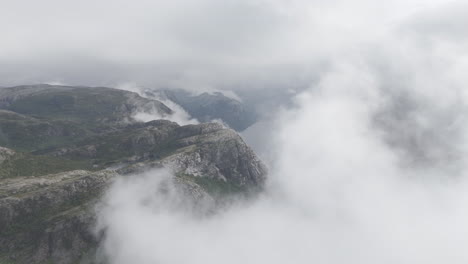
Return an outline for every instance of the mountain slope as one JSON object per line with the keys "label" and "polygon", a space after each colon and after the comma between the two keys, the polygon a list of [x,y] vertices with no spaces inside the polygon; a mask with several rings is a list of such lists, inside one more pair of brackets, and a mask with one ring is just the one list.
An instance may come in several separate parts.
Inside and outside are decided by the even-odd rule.
{"label": "mountain slope", "polygon": [[0,120],[0,263],[74,263],[94,250],[100,240],[91,231],[95,218],[95,205],[115,177],[127,177],[156,168],[165,168],[173,172],[173,182],[183,196],[188,196],[193,203],[199,200],[210,201],[214,207],[228,196],[246,194],[258,191],[265,183],[266,168],[237,133],[218,124],[206,124],[182,126],[167,120],[157,120],[145,123],[131,119],[134,113],[146,107],[157,110],[169,116],[171,110],[158,101],[142,98],[133,93],[106,88],[71,87],[38,85],[0,89]]}
{"label": "mountain slope", "polygon": [[136,93],[104,87],[80,87],[45,85],[32,85],[30,86],[20,86],[0,89],[0,109],[8,110],[25,115],[29,115],[35,118],[71,121],[77,122],[92,129],[103,127],[110,124],[124,123],[133,120],[132,116],[140,111],[155,111],[163,117],[172,114],[172,110],[159,101],[140,97]]}

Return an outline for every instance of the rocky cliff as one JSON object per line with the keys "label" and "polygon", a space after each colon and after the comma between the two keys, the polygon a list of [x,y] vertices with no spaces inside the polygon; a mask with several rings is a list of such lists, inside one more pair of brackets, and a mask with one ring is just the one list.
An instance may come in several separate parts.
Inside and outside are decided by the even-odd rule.
{"label": "rocky cliff", "polygon": [[84,257],[95,248],[99,240],[91,231],[95,217],[95,204],[115,177],[126,177],[155,168],[167,168],[173,172],[173,180],[183,194],[189,196],[193,201],[208,200],[215,204],[224,197],[255,192],[262,188],[266,173],[265,167],[237,133],[218,124],[205,124],[182,126],[167,120],[156,120],[145,123],[138,122],[131,117],[135,112],[148,110],[160,112],[162,117],[171,115],[171,110],[159,101],[142,98],[133,93],[107,88],[97,88],[40,85],[6,88],[0,89],[0,167],[0,263],[74,263]]}

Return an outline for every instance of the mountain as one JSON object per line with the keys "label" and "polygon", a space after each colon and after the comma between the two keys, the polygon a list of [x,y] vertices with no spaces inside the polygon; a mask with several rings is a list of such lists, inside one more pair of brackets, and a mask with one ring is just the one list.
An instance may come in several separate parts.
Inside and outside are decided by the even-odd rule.
{"label": "mountain", "polygon": [[193,117],[202,122],[209,122],[215,120],[221,120],[234,130],[239,131],[243,131],[257,121],[256,112],[245,105],[239,100],[226,96],[220,92],[208,93],[207,92],[197,95],[195,95],[187,91],[179,89],[164,89],[155,91],[147,90],[145,93],[150,96],[155,96],[163,99],[167,99],[179,105]]}
{"label": "mountain", "polygon": [[215,123],[182,126],[168,120],[156,120],[144,123],[133,119],[135,113],[147,111],[157,112],[160,116],[170,118],[172,110],[159,101],[141,97],[132,92],[100,87],[96,88],[43,85],[0,88],[0,263],[75,263],[95,250],[100,240],[91,231],[95,218],[96,204],[107,188],[117,177],[128,177],[156,168],[166,168],[173,172],[173,181],[182,195],[189,196],[195,207],[198,201],[207,201],[212,205],[208,210],[213,210],[230,196],[243,196],[255,193],[262,188],[266,175],[266,168],[236,132]]}

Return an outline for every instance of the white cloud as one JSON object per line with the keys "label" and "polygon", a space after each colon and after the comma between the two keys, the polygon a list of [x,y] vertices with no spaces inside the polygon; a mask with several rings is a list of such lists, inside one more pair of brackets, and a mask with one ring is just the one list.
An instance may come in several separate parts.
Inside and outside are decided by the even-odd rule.
{"label": "white cloud", "polygon": [[136,121],[147,122],[154,120],[162,119],[166,119],[178,123],[179,125],[196,124],[200,123],[196,119],[191,117],[183,108],[170,100],[158,97],[152,96],[144,92],[144,88],[141,87],[134,83],[126,82],[127,83],[122,83],[116,86],[119,89],[125,90],[137,93],[141,96],[147,98],[157,100],[163,103],[171,109],[173,113],[170,115],[162,116],[158,113],[157,109],[150,109],[142,110],[134,114],[133,117]]}

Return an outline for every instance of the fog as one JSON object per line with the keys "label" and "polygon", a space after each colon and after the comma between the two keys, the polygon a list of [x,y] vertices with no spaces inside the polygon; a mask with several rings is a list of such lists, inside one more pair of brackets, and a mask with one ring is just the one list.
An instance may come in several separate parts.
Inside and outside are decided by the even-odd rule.
{"label": "fog", "polygon": [[[50,0],[37,2],[0,0],[0,29],[2,40],[0,51],[0,86],[44,82],[61,82],[67,84],[118,86],[127,83],[137,86],[156,88],[182,88],[194,91],[229,90],[247,93],[254,89],[291,90],[291,103],[275,105],[267,110],[269,116],[242,134],[269,166],[266,190],[257,199],[235,203],[217,213],[201,217],[174,192],[160,194],[161,186],[172,190],[169,172],[157,170],[117,180],[101,202],[96,231],[107,231],[97,256],[107,258],[112,263],[331,263],[468,263],[468,225],[467,136],[468,33],[468,5],[462,1],[422,0],[397,1],[345,0],[263,0],[87,1],[74,2]],[[195,122],[181,111],[180,122]]]}

